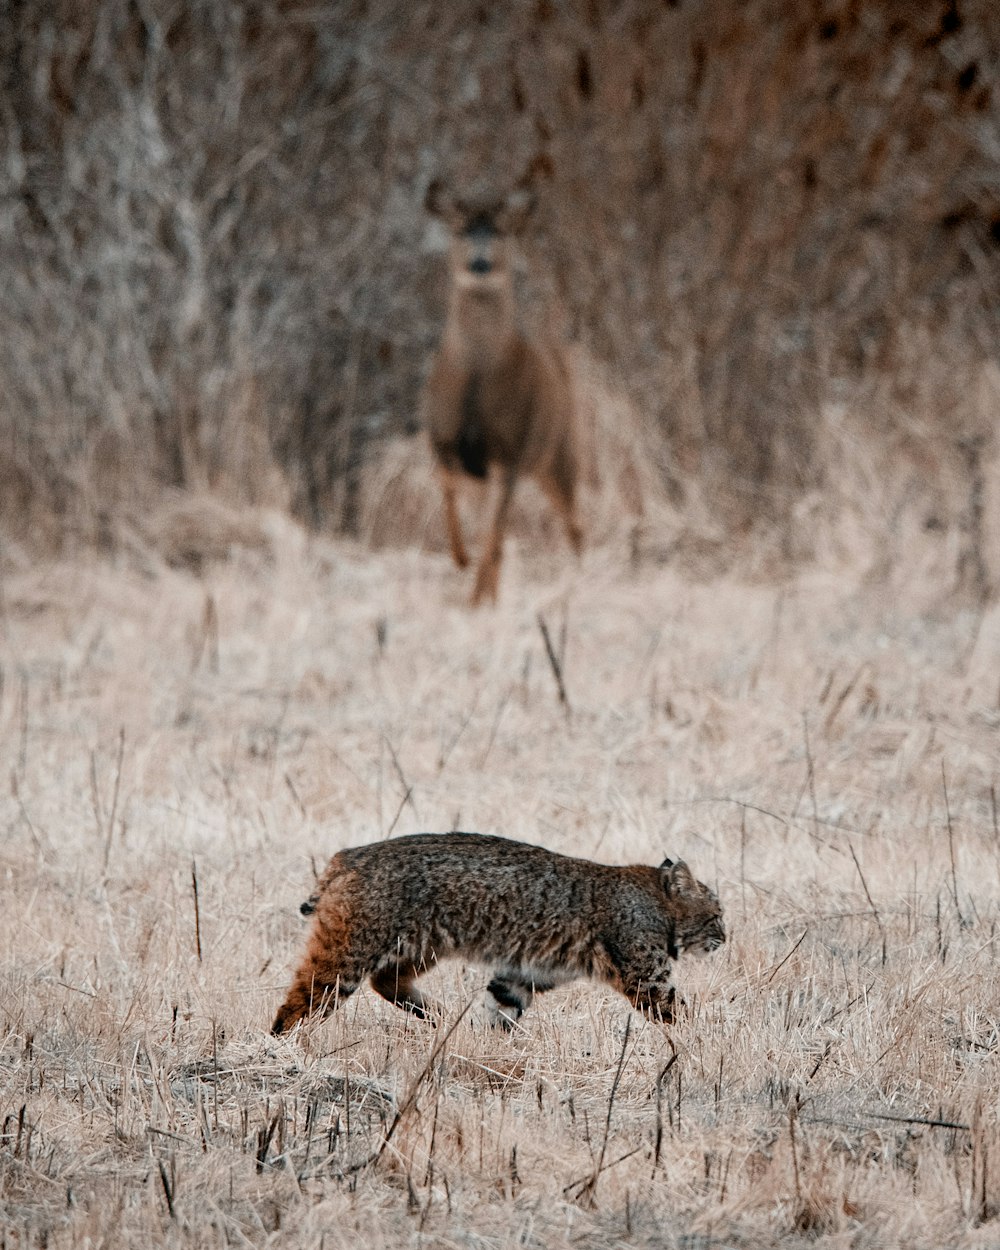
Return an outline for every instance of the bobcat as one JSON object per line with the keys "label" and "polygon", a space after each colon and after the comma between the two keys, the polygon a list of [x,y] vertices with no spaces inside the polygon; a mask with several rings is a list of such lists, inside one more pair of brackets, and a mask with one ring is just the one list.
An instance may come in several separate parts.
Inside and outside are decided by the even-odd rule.
{"label": "bobcat", "polygon": [[715,893],[694,878],[684,862],[667,859],[659,866],[607,866],[502,837],[457,833],[412,835],[341,851],[333,857],[302,914],[316,914],[309,947],[271,1029],[280,1035],[317,1010],[324,1013],[354,992],[367,976],[377,994],[422,1018],[440,1011],[413,986],[416,977],[442,957],[461,956],[493,966],[486,997],[492,1023],[511,1028],[536,994],[584,975],[611,984],[651,1018],[672,1022],[676,997],[669,973],[681,950],[707,955],[726,941],[721,909]]}

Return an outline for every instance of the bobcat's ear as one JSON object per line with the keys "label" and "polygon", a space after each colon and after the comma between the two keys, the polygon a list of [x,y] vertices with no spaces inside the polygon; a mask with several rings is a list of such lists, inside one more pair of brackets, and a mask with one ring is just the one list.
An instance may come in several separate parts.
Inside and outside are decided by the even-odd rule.
{"label": "bobcat's ear", "polygon": [[671,868],[675,862],[668,857],[663,860],[660,866],[660,870],[665,870]]}
{"label": "bobcat's ear", "polygon": [[692,895],[697,893],[697,888],[695,880],[684,860],[678,860],[674,862],[666,861],[670,867],[662,866],[661,869],[669,892],[681,895]]}

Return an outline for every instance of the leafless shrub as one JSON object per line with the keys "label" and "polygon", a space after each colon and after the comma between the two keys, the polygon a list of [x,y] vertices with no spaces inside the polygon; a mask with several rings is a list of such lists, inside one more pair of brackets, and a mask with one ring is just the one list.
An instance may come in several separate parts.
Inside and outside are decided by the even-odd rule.
{"label": "leafless shrub", "polygon": [[[989,466],[995,456],[993,405],[976,381],[997,354],[1000,215],[997,174],[1000,28],[989,1],[813,5],[517,4],[496,12],[378,1],[362,8],[269,2],[220,10],[204,2],[177,8],[25,0],[0,14],[2,144],[0,148],[0,367],[5,527],[36,536],[101,538],[108,513],[136,507],[161,484],[284,498],[313,524],[357,530],[366,514],[364,483],[387,440],[415,429],[418,395],[443,312],[439,237],[419,209],[432,177],[488,172],[502,182],[542,148],[550,171],[526,247],[534,262],[524,292],[544,320],[565,323],[610,390],[632,404],[666,447],[655,459],[667,500],[684,511],[705,499],[728,544],[772,531],[775,559],[797,558],[823,542],[834,499],[865,510],[864,486],[828,457],[827,414],[842,409],[864,455],[888,468],[899,551],[926,532],[955,546],[949,576],[975,598],[996,580],[985,537],[995,523]],[[984,467],[980,505],[969,499],[968,447]],[[801,507],[824,522],[808,535]],[[252,428],[253,454],[239,447]]]}

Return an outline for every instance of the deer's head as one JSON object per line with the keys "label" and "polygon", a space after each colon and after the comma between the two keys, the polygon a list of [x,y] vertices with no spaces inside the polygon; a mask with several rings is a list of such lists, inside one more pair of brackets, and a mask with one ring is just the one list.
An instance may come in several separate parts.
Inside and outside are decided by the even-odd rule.
{"label": "deer's head", "polygon": [[427,210],[445,222],[451,233],[450,263],[453,283],[471,292],[480,291],[484,295],[511,284],[510,242],[524,227],[534,206],[536,196],[528,190],[518,189],[501,199],[474,198],[464,199],[450,194],[439,180],[430,183],[425,200]]}

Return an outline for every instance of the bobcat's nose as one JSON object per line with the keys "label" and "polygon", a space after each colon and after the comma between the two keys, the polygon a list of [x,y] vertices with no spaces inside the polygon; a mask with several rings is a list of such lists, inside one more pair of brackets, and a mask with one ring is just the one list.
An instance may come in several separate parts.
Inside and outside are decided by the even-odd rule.
{"label": "bobcat's nose", "polygon": [[492,269],[492,264],[488,258],[480,255],[473,258],[469,263],[468,267],[471,272],[481,276],[490,273]]}

